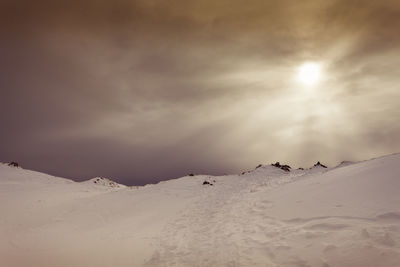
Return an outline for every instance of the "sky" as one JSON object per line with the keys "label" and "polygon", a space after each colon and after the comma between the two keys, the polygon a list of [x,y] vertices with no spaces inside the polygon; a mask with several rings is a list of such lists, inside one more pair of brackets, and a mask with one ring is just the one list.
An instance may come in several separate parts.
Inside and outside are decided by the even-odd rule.
{"label": "sky", "polygon": [[[362,160],[400,151],[400,1],[310,0],[219,0],[187,1],[167,0],[1,0],[0,8],[0,162],[18,161],[23,167],[79,181],[98,176],[104,176],[125,184],[139,185],[183,176],[190,173],[214,174],[237,173],[253,168],[261,163],[266,164],[278,161],[297,167],[309,167],[317,161],[333,166],[343,160]],[[311,61],[319,66],[321,74],[317,83],[312,85],[302,84],[297,76],[300,66]]]}

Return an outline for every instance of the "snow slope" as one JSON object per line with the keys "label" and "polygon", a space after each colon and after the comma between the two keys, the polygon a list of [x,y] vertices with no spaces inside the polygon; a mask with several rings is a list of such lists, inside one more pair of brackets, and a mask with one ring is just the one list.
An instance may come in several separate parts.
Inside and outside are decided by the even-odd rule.
{"label": "snow slope", "polygon": [[210,266],[337,267],[400,267],[400,155],[396,154],[357,163],[344,164],[329,170],[318,166],[307,170],[295,170],[288,172],[267,164],[242,175],[212,176],[190,176],[141,187],[126,187],[108,180],[96,178],[82,183],[0,164],[0,266]]}

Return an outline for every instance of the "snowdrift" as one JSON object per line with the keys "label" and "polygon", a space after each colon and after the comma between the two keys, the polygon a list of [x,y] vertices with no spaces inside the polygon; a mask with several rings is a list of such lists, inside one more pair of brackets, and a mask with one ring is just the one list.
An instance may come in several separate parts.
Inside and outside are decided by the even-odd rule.
{"label": "snowdrift", "polygon": [[286,171],[269,165],[263,165],[252,171],[237,175],[215,176],[189,176],[141,187],[127,187],[101,177],[78,183],[71,180],[0,164],[0,266],[204,266],[365,267],[400,267],[400,155],[396,154],[361,162],[344,163],[334,168],[314,167],[310,169]]}

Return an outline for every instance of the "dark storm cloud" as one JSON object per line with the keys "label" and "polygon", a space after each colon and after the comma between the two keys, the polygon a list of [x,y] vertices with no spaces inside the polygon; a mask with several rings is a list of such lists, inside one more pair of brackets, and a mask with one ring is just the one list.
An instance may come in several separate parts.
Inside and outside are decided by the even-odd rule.
{"label": "dark storm cloud", "polygon": [[[0,161],[16,160],[26,167],[80,180],[98,175],[107,176],[129,184],[152,182],[193,172],[213,173],[238,172],[262,162],[283,161],[304,166],[320,160],[333,164],[343,159],[356,160],[398,151],[400,128],[396,122],[399,115],[399,90],[400,4],[396,1],[199,1],[137,1],[119,0],[41,1],[1,1],[0,6],[0,41],[1,138]],[[312,93],[294,81],[295,70],[303,61],[314,60],[324,63],[325,79]]]}

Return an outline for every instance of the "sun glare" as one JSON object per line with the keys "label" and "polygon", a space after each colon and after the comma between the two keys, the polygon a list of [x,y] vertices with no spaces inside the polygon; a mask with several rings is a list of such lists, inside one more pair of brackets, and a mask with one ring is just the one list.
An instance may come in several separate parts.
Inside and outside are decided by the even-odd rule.
{"label": "sun glare", "polygon": [[298,74],[298,78],[300,82],[306,85],[310,86],[316,84],[320,79],[321,72],[321,68],[320,64],[311,62],[307,62],[309,63],[305,63],[299,67]]}

